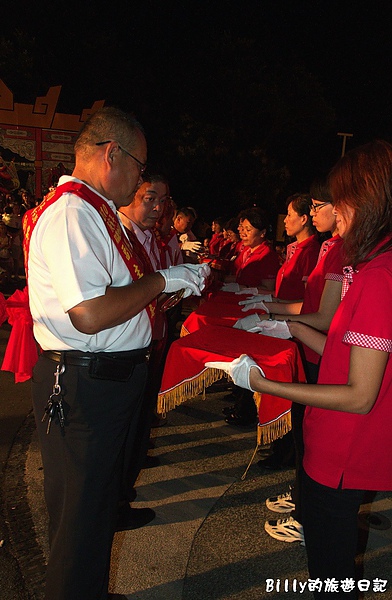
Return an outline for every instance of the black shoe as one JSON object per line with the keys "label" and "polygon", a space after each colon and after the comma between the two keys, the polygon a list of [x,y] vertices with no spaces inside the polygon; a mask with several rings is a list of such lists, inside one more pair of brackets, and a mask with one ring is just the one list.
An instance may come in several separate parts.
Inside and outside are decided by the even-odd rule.
{"label": "black shoe", "polygon": [[265,469],[270,470],[277,471],[285,469],[294,468],[296,463],[291,463],[283,462],[273,454],[264,459],[258,461],[257,464],[261,470]]}
{"label": "black shoe", "polygon": [[151,428],[157,428],[163,426],[167,424],[167,417],[165,416],[159,415],[155,415],[152,420],[151,424]]}
{"label": "black shoe", "polygon": [[156,466],[160,466],[161,462],[158,456],[151,456],[147,455],[144,462],[143,467],[144,469],[158,467]]}
{"label": "black shoe", "polygon": [[214,393],[218,392],[229,391],[231,388],[231,386],[227,380],[227,379],[223,378],[211,384],[206,390],[207,393]]}
{"label": "black shoe", "polygon": [[256,425],[258,420],[257,417],[243,416],[240,415],[240,414],[232,413],[224,420],[230,425],[234,425],[240,427],[249,427],[254,426]]}
{"label": "black shoe", "polygon": [[233,406],[228,406],[223,408],[222,411],[222,413],[226,416],[230,416],[228,415],[234,414],[235,408],[236,408],[235,405],[231,405]]}
{"label": "black shoe", "polygon": [[113,593],[108,595],[108,600],[128,600],[128,596],[121,594],[117,594]]}
{"label": "black shoe", "polygon": [[224,396],[221,399],[226,402],[236,402],[238,399],[238,395],[232,392],[230,393],[229,393]]}
{"label": "black shoe", "polygon": [[265,448],[261,447],[257,452],[258,455],[260,460],[264,460],[271,455],[271,451],[269,448]]}
{"label": "black shoe", "polygon": [[150,522],[155,518],[155,511],[149,508],[133,508],[128,504],[119,508],[119,513],[116,527],[116,531],[121,531],[137,529],[146,525]]}

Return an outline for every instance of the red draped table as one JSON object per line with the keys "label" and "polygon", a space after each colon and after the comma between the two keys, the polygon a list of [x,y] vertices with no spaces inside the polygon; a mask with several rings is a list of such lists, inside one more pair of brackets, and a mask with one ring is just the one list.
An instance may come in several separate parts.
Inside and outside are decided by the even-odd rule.
{"label": "red draped table", "polygon": [[[203,365],[209,361],[230,361],[242,354],[249,354],[263,370],[267,378],[284,382],[306,381],[298,348],[294,342],[270,337],[218,325],[208,325],[178,339],[171,345],[167,358],[158,399],[158,412],[163,413],[174,408],[190,398],[202,392],[210,385],[221,378],[223,374],[222,370],[207,368]],[[283,435],[291,429],[290,401],[266,394],[255,393],[255,400],[259,407],[258,443],[266,444]]]}
{"label": "red draped table", "polygon": [[265,311],[253,309],[243,312],[243,307],[238,304],[241,300],[247,299],[248,295],[243,294],[239,295],[229,292],[217,292],[209,295],[208,300],[202,304],[187,317],[182,326],[181,332],[181,336],[197,331],[201,327],[205,325],[217,325],[229,327],[233,327],[236,321],[239,319],[256,312],[261,313]]}

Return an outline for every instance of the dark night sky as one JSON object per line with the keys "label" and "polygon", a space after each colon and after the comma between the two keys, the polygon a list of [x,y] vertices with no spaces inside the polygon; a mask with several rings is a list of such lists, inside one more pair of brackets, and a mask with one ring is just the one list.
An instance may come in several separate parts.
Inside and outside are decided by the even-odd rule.
{"label": "dark night sky", "polygon": [[[205,81],[212,121],[219,110],[219,89],[214,92],[211,83],[219,69],[230,69],[231,65],[221,64],[215,55],[215,41],[225,35],[255,39],[259,63],[282,64],[295,57],[321,87],[325,100],[335,113],[334,127],[320,142],[325,148],[325,165],[340,154],[341,140],[336,133],[341,131],[355,134],[347,146],[356,145],[377,137],[392,140],[391,102],[392,98],[391,72],[392,50],[391,35],[392,3],[388,1],[283,0],[199,1],[113,1],[101,8],[92,0],[61,2],[42,0],[38,4],[31,2],[8,3],[2,14],[6,32],[14,33],[16,28],[29,38],[34,38],[34,51],[40,56],[33,61],[28,80],[24,80],[15,70],[3,77],[19,102],[32,102],[36,95],[44,95],[49,85],[63,85],[58,111],[76,113],[100,99],[134,112],[146,128],[151,154],[161,151],[165,136],[170,136],[172,121],[178,113],[202,111],[204,104],[197,101],[192,106],[192,96],[202,95]],[[306,163],[306,148],[298,148]],[[193,81],[197,83],[197,94],[190,90]],[[30,51],[27,45],[18,51]]]}

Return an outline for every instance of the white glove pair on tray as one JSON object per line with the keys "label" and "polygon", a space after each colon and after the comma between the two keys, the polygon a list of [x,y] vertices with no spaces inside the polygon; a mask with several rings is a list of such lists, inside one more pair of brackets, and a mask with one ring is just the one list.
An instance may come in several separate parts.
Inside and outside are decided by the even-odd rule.
{"label": "white glove pair on tray", "polygon": [[232,283],[224,283],[220,291],[227,292],[233,292],[237,294],[237,295],[246,294],[254,295],[258,293],[258,289],[256,288],[248,288],[240,289],[240,285],[239,284],[235,282],[230,282]]}

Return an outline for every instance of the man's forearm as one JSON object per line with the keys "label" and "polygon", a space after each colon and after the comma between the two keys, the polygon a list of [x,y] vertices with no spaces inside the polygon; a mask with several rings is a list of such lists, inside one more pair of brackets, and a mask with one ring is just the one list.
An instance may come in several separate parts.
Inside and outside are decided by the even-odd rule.
{"label": "man's forearm", "polygon": [[105,294],[96,298],[84,301],[69,310],[68,314],[74,327],[83,333],[93,335],[101,331],[124,323],[138,314],[155,298],[162,292],[165,286],[165,279],[158,273],[147,275],[129,285],[121,287],[108,287]]}

